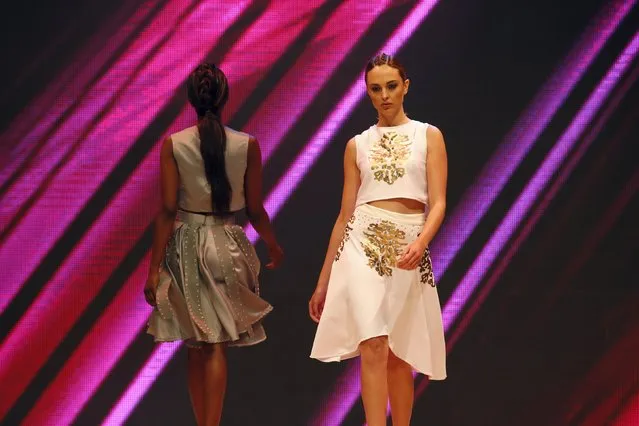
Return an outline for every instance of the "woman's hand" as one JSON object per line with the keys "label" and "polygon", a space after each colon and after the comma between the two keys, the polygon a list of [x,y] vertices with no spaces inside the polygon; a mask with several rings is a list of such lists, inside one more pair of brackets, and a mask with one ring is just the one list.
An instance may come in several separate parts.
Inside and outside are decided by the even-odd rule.
{"label": "woman's hand", "polygon": [[423,256],[427,246],[422,240],[418,239],[413,242],[409,244],[405,247],[403,255],[397,263],[397,267],[401,269],[410,270],[417,268]]}
{"label": "woman's hand", "polygon": [[327,286],[319,285],[319,283],[309,302],[309,314],[312,320],[318,323],[320,319],[324,306],[327,290]]}
{"label": "woman's hand", "polygon": [[265,265],[269,269],[273,269],[278,268],[281,263],[284,257],[284,253],[280,246],[276,243],[272,243],[274,244],[269,245],[267,249],[270,261],[270,262]]}
{"label": "woman's hand", "polygon": [[144,294],[146,302],[150,305],[154,307],[156,306],[156,293],[159,282],[159,273],[150,273],[147,279],[144,289]]}

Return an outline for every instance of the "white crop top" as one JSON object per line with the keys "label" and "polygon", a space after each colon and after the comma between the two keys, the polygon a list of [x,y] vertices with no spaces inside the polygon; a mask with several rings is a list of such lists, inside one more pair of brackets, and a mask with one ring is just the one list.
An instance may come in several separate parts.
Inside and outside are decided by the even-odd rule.
{"label": "white crop top", "polygon": [[358,192],[356,206],[373,201],[395,198],[405,198],[418,200],[428,206],[428,197],[426,171],[427,143],[426,132],[428,124],[413,120],[401,125],[390,127],[380,127],[374,125],[354,138],[357,152],[357,165],[360,171],[361,184]]}
{"label": "white crop top", "polygon": [[[180,209],[195,212],[212,212],[211,193],[211,188],[205,175],[204,164],[200,151],[200,139],[197,127],[193,126],[171,135],[174,157],[176,161],[180,178],[180,183],[177,202]],[[240,210],[245,207],[244,180],[247,164],[247,157],[249,138],[247,134],[225,127],[227,139],[225,155],[226,171],[231,187],[230,211],[232,212]]]}

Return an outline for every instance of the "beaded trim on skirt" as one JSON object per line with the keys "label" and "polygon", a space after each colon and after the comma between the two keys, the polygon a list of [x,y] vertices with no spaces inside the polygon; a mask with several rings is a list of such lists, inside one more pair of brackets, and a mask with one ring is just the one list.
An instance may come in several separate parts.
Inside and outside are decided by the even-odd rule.
{"label": "beaded trim on skirt", "polygon": [[173,233],[166,248],[165,259],[160,269],[160,279],[156,294],[156,306],[149,320],[147,331],[160,342],[183,340],[192,348],[207,343],[227,342],[230,346],[243,346],[255,344],[265,340],[266,336],[261,323],[262,318],[272,310],[271,305],[259,297],[258,277],[260,264],[254,249],[241,228],[234,224],[233,216],[223,217],[191,213],[179,211]]}

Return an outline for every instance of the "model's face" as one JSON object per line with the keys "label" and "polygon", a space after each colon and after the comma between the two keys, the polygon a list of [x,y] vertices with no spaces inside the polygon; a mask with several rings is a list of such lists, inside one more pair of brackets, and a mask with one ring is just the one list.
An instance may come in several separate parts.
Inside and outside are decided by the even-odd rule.
{"label": "model's face", "polygon": [[403,80],[402,79],[398,69],[386,65],[383,65],[375,67],[368,72],[367,77],[367,92],[372,102],[374,107],[380,115],[393,115],[402,107],[404,97],[408,91],[409,83],[409,79]]}

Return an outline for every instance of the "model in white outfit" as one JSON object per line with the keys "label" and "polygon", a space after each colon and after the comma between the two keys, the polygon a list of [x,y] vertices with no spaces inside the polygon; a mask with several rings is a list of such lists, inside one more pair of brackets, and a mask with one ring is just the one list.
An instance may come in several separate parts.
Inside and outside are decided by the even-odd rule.
{"label": "model in white outfit", "polygon": [[386,405],[390,397],[394,425],[408,425],[412,409],[413,389],[412,369],[422,373],[435,380],[446,378],[445,356],[446,352],[440,306],[428,246],[442,222],[445,208],[446,160],[443,138],[438,129],[425,123],[408,119],[403,109],[403,99],[409,84],[401,65],[386,55],[379,55],[368,64],[366,76],[368,93],[379,114],[378,123],[352,139],[347,146],[345,157],[345,180],[341,211],[333,231],[325,263],[315,292],[309,304],[310,316],[319,323],[310,357],[324,361],[338,361],[362,355],[362,393],[368,426],[386,425]]}

